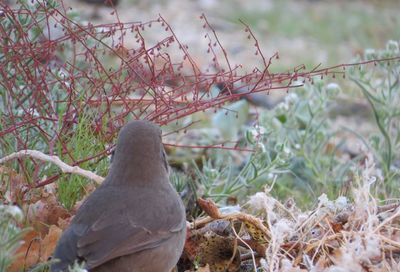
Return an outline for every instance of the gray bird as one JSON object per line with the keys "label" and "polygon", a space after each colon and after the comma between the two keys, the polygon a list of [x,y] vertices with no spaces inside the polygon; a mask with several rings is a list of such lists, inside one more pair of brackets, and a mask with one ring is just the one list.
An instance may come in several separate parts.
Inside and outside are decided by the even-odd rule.
{"label": "gray bird", "polygon": [[92,271],[170,272],[179,259],[185,242],[186,230],[185,210],[182,201],[169,181],[168,174],[168,165],[161,139],[161,131],[159,127],[147,121],[132,121],[122,128],[119,135],[111,168],[105,180],[86,200],[77,212],[69,227],[65,231],[58,242],[53,258],[61,260],[50,267],[52,271],[66,271],[76,260],[85,262],[87,270]]}

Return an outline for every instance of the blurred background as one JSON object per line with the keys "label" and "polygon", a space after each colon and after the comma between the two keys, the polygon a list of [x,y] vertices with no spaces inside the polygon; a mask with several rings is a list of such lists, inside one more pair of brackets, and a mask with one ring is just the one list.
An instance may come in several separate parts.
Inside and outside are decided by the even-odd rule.
{"label": "blurred background", "polygon": [[[170,23],[178,37],[189,46],[190,51],[201,63],[202,56],[207,48],[205,40],[200,37],[203,28],[199,17],[203,12],[217,32],[224,47],[230,55],[231,59],[243,64],[252,64],[260,59],[253,56],[253,49],[247,38],[244,28],[239,19],[249,25],[255,34],[266,57],[272,56],[275,52],[279,52],[280,61],[270,68],[282,71],[304,63],[309,68],[321,63],[325,66],[349,62],[355,55],[360,54],[367,48],[382,48],[388,39],[398,39],[400,35],[400,4],[398,0],[340,0],[336,1],[322,0],[251,0],[247,1],[233,0],[193,0],[189,1],[175,0],[166,1],[144,0],[120,0],[114,2],[121,22],[144,21],[157,18],[160,13]],[[104,0],[76,0],[67,2],[85,19],[96,23],[105,22],[115,22],[115,16],[110,14],[111,10],[103,6]]]}

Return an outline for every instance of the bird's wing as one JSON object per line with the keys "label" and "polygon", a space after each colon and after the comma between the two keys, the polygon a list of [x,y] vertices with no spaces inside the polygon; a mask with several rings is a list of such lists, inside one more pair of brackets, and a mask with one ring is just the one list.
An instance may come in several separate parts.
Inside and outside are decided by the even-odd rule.
{"label": "bird's wing", "polygon": [[[112,259],[144,250],[156,247],[173,236],[187,226],[185,220],[180,218],[167,218],[163,222],[159,222],[158,226],[145,226],[146,224],[141,222],[150,222],[144,218],[140,218],[134,217],[129,214],[129,209],[122,209],[111,212],[104,212],[89,228],[81,226],[77,223],[74,227],[76,234],[80,237],[77,244],[77,248],[78,256],[85,259],[87,267],[90,269],[98,266]],[[162,217],[161,214],[153,214],[146,215],[149,216],[157,216]],[[160,210],[158,213],[164,212]]]}

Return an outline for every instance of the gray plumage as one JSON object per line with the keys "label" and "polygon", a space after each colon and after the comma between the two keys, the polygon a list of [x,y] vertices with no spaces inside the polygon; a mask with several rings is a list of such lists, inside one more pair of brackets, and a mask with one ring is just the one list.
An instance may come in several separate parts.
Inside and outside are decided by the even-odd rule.
{"label": "gray plumage", "polygon": [[111,168],[106,179],[86,200],[82,205],[68,228],[63,234],[58,243],[53,257],[61,261],[51,266],[51,271],[65,271],[77,259],[86,263],[86,268],[92,271],[114,271],[169,272],[176,264],[182,252],[186,234],[186,224],[184,207],[180,198],[169,181],[168,174],[168,166],[161,140],[161,132],[158,126],[146,121],[132,121],[122,128],[118,140]]}

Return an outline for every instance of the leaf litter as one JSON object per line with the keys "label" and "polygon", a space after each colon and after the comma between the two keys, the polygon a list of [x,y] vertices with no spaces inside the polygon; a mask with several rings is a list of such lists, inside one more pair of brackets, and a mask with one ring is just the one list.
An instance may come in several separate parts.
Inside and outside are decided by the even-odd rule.
{"label": "leaf litter", "polygon": [[[197,219],[190,224],[190,230],[183,257],[200,266],[207,266],[212,271],[254,271],[256,266],[263,271],[280,271],[284,272],[305,271],[400,271],[400,203],[389,203],[379,207],[378,200],[371,195],[371,188],[376,180],[374,174],[375,169],[370,157],[366,159],[364,171],[356,177],[351,199],[341,196],[332,201],[324,194],[319,197],[317,208],[307,211],[302,211],[296,207],[294,202],[290,200],[283,204],[271,196],[269,190],[252,195],[240,213],[219,214],[217,205],[210,200],[200,200],[199,204],[208,216]],[[236,255],[239,251],[241,261],[236,263]],[[222,249],[226,255],[220,257]],[[191,267],[186,271],[197,271]]]}

